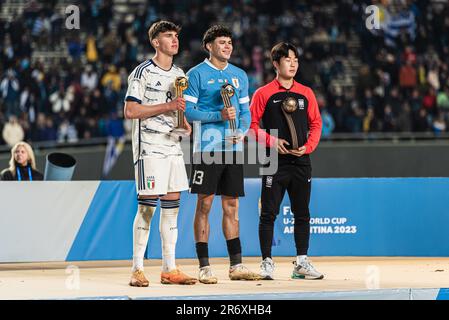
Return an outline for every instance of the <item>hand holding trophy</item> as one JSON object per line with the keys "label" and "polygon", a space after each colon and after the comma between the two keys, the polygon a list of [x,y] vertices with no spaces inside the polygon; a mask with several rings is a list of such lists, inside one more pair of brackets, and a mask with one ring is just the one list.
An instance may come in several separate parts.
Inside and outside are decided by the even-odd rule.
{"label": "hand holding trophy", "polygon": [[[175,80],[174,87],[175,85],[175,90],[176,98],[180,97],[182,98],[183,97],[183,93],[188,87],[188,81],[186,77],[177,77]],[[176,128],[184,128],[184,111],[180,110],[177,110],[177,123]]]}
{"label": "hand holding trophy", "polygon": [[[174,136],[181,140],[181,138],[189,135],[190,130],[185,127],[189,124],[185,124],[185,116],[183,110],[176,110],[176,123],[175,127],[169,135]],[[174,83],[175,91],[176,98],[183,98],[183,93],[188,87],[188,78],[181,76],[176,78]]]}
{"label": "hand holding trophy", "polygon": [[282,106],[282,110],[288,125],[288,127],[292,141],[292,143],[291,148],[294,150],[298,149],[299,145],[298,146],[298,141],[296,128],[291,114],[296,111],[298,107],[298,103],[296,99],[292,97],[288,97],[283,101]]}
{"label": "hand holding trophy", "polygon": [[[221,88],[220,92],[222,99],[224,103],[224,108],[228,110],[232,110],[233,108],[232,104],[230,99],[234,96],[235,92],[235,91],[234,87],[230,84],[224,84]],[[232,115],[232,116],[228,118],[230,130],[231,134],[225,138],[232,140],[233,143],[237,143],[240,139],[241,141],[241,136],[238,134],[237,129],[235,118],[235,111],[231,113],[229,112],[227,113]]]}

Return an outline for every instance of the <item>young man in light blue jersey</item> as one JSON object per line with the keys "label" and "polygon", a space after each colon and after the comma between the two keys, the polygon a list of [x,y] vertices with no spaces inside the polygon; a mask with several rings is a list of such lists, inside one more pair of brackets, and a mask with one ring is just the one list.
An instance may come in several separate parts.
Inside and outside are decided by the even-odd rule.
{"label": "young man in light blue jersey", "polygon": [[[229,63],[233,48],[231,31],[223,26],[215,25],[206,31],[203,38],[203,47],[211,56],[190,70],[187,74],[189,78],[189,86],[184,95],[186,102],[186,118],[195,124],[192,173],[190,179],[190,192],[198,195],[194,224],[194,230],[197,254],[199,261],[199,281],[206,284],[212,284],[217,283],[217,279],[213,274],[209,263],[208,244],[210,229],[208,218],[215,194],[221,196],[223,212],[223,230],[230,259],[229,279],[234,280],[257,280],[262,279],[258,274],[250,271],[242,264],[241,246],[239,236],[238,205],[239,197],[244,196],[243,165],[241,161],[243,154],[243,139],[250,126],[251,116],[249,108],[248,81],[246,73],[241,69]],[[227,84],[231,85],[235,92],[229,99],[230,105],[226,108],[221,93],[222,87]],[[235,128],[231,128],[231,123],[235,123]]]}

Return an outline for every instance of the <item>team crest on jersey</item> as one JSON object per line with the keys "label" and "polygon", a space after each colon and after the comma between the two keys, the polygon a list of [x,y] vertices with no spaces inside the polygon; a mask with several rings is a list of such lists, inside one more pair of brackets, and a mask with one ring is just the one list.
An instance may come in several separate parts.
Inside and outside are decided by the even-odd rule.
{"label": "team crest on jersey", "polygon": [[238,78],[232,78],[232,84],[233,84],[235,88],[239,88],[239,82]]}
{"label": "team crest on jersey", "polygon": [[298,106],[300,110],[304,110],[304,99],[298,99]]}
{"label": "team crest on jersey", "polygon": [[272,186],[273,180],[273,176],[267,176],[266,181],[266,186],[267,188],[271,188]]}
{"label": "team crest on jersey", "polygon": [[153,189],[155,188],[155,177],[153,176],[148,176],[147,179],[147,185],[148,189],[152,190]]}

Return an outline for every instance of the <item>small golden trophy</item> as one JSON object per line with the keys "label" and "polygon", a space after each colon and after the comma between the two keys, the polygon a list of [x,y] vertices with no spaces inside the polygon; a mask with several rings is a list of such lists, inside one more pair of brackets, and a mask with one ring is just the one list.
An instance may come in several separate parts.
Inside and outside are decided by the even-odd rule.
{"label": "small golden trophy", "polygon": [[[175,80],[174,87],[175,85],[175,90],[176,98],[180,97],[182,98],[183,97],[183,93],[188,87],[188,81],[186,77],[177,77]],[[184,111],[180,110],[179,109],[176,113],[177,119],[177,123],[175,128],[180,129],[184,128]]]}
{"label": "small golden trophy", "polygon": [[[227,108],[233,107],[230,100],[235,93],[235,91],[234,87],[230,84],[224,84],[221,88],[220,93],[224,103],[224,107]],[[229,124],[231,131],[231,136],[229,137],[235,137],[236,135],[236,124],[235,119],[231,119],[229,120]]]}

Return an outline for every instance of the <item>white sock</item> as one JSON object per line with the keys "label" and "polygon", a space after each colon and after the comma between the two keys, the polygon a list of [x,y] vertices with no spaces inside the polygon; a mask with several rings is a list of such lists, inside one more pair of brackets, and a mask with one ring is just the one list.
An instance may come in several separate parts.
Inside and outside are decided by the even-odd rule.
{"label": "white sock", "polygon": [[157,207],[149,204],[151,203],[157,203],[157,199],[150,201],[147,199],[145,200],[139,200],[138,209],[134,220],[133,227],[133,262],[132,271],[143,270],[144,255],[147,247],[150,229],[151,220]]}
{"label": "white sock", "polygon": [[161,200],[161,211],[159,228],[160,232],[162,249],[162,261],[163,265],[162,268],[163,272],[168,272],[176,269],[175,253],[176,245],[178,234],[177,222],[177,218],[179,210],[179,200]]}
{"label": "white sock", "polygon": [[307,259],[307,255],[298,255],[296,259],[297,264],[302,264],[303,261]]}

